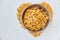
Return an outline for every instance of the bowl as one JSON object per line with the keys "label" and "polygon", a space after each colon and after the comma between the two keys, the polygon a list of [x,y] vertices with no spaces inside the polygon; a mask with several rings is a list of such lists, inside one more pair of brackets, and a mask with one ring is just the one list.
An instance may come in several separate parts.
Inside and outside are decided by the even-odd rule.
{"label": "bowl", "polygon": [[48,19],[45,26],[45,28],[37,31],[33,31],[33,32],[44,31],[42,30],[46,29],[46,27],[47,27],[49,23],[50,17],[48,10],[43,6],[39,4],[32,4],[28,6],[22,11],[22,18],[21,16],[22,21],[22,25],[28,30],[30,31],[32,30],[27,29],[24,25],[23,20],[26,10],[34,6],[35,8],[35,6],[41,8],[42,9],[47,13]]}

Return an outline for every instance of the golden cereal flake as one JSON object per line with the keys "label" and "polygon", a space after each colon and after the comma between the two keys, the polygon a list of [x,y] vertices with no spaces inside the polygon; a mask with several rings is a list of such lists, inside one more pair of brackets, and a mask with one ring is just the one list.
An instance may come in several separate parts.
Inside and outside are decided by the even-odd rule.
{"label": "golden cereal flake", "polygon": [[40,32],[35,32],[29,31],[29,33],[35,37],[36,37],[40,36],[43,32],[44,31]]}

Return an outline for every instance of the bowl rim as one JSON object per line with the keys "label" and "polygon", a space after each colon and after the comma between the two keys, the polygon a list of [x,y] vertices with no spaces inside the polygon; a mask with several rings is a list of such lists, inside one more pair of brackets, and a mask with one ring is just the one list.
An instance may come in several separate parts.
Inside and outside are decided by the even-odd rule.
{"label": "bowl rim", "polygon": [[23,27],[30,31],[32,31],[32,30],[27,29],[24,25],[23,20],[24,12],[29,8],[32,6],[39,6],[43,8],[43,10],[44,8],[47,13],[48,15],[48,19],[49,18],[47,23],[46,24],[44,29],[36,31],[34,31],[32,32],[37,32],[45,30],[49,23],[50,19],[50,14],[48,10],[46,9],[48,8],[46,8],[40,4],[30,4],[29,6],[25,7],[21,14],[22,14],[22,17],[21,18]]}

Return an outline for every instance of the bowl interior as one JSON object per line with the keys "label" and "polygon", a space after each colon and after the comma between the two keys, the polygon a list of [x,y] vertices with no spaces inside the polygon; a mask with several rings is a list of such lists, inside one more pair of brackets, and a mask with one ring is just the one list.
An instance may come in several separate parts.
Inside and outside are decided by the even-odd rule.
{"label": "bowl interior", "polygon": [[[23,10],[22,15],[22,21],[23,25],[24,25],[23,21],[26,10],[32,7],[36,7],[35,6],[40,8],[38,9],[42,9],[47,13],[48,19],[47,21],[44,29],[46,28],[49,23],[49,19],[50,19],[48,10],[46,8],[39,4],[33,4],[28,6]],[[39,30],[37,31],[42,31],[43,29]],[[30,32],[31,30],[30,31],[27,27],[26,30],[27,28]],[[36,32],[35,30],[34,32]]]}

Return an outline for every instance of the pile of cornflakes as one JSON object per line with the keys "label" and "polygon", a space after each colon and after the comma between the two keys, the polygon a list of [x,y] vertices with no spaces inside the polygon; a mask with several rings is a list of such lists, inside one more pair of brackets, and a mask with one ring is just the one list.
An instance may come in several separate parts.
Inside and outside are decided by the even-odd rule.
{"label": "pile of cornflakes", "polygon": [[[37,30],[41,30],[39,28],[41,28],[44,29],[45,23],[43,22],[43,20],[46,22],[47,22],[48,17],[45,15],[42,14],[43,13],[43,11],[42,12],[40,12],[41,9],[38,8],[37,10],[35,10],[33,9],[34,10],[30,9],[26,11],[23,21],[24,20],[24,23],[27,28],[31,30],[34,30],[37,31]],[[18,10],[18,12],[17,12],[17,18],[22,25],[22,12],[24,9],[25,8],[31,4],[33,3],[24,3],[18,7],[17,11]],[[50,14],[50,21],[52,21],[53,13],[52,9],[50,5],[51,5],[45,2],[39,3],[40,5],[44,6],[49,11],[49,14]],[[42,32],[39,31],[38,32],[32,32],[32,31],[29,31],[30,34],[32,34],[34,37],[38,37]],[[42,16],[45,16],[45,17],[43,17],[43,19],[41,21],[38,20],[38,18],[42,17]],[[42,28],[40,23],[42,22],[44,23],[44,25],[42,24],[43,27]],[[36,13],[34,14],[34,12],[36,12],[36,11],[40,13],[39,15],[37,14]],[[33,23],[37,20],[38,22],[36,22],[36,24]],[[30,13],[30,10],[32,10],[31,12],[33,13]],[[38,16],[35,16],[35,15],[38,15]],[[44,13],[46,13],[45,11]],[[33,16],[34,18],[32,18]],[[32,26],[31,24],[33,24]],[[29,18],[29,17],[31,17]],[[32,19],[34,19],[32,20]],[[30,21],[28,22],[28,21]],[[35,28],[35,27],[37,27]],[[38,10],[38,11],[37,10]],[[28,19],[28,20],[27,20]],[[45,20],[46,19],[46,20]],[[34,22],[33,21],[34,21]],[[39,24],[38,24],[39,23]],[[33,26],[33,27],[32,27]],[[37,28],[38,27],[38,28]]]}

